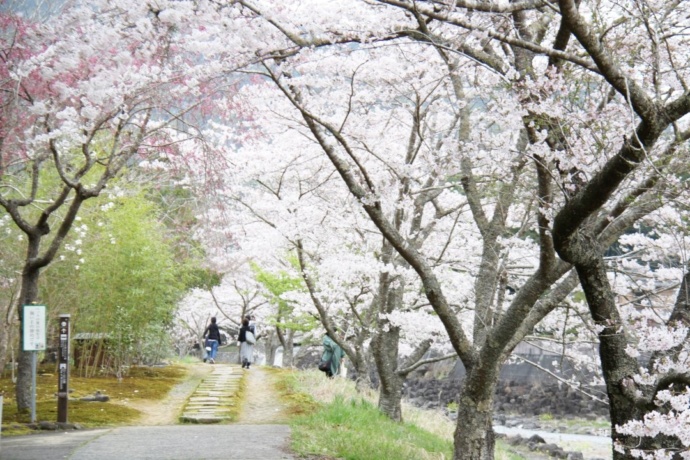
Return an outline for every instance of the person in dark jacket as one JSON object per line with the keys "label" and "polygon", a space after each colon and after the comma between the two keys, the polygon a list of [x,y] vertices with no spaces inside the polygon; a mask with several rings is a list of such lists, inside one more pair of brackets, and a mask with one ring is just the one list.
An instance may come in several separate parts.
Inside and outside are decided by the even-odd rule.
{"label": "person in dark jacket", "polygon": [[[203,359],[205,363],[207,359],[211,364],[215,363],[215,358],[217,353],[218,347],[221,341],[221,335],[217,324],[216,323],[216,317],[211,317],[211,323],[207,327],[204,332],[203,336],[205,339],[206,346],[208,353],[207,358]],[[210,350],[207,349],[210,347]]]}
{"label": "person in dark jacket", "polygon": [[[243,368],[249,369],[251,364],[253,361],[253,354],[254,344],[256,340],[256,330],[254,326],[250,324],[250,318],[248,317],[243,318],[242,325],[239,332],[238,339],[238,344],[240,348],[240,356]],[[248,341],[248,332],[250,332],[251,336]]]}
{"label": "person in dark jacket", "polygon": [[324,349],[321,360],[322,363],[328,363],[324,371],[329,378],[331,378],[339,373],[342,362],[345,354],[341,347],[327,334],[323,338],[322,342]]}

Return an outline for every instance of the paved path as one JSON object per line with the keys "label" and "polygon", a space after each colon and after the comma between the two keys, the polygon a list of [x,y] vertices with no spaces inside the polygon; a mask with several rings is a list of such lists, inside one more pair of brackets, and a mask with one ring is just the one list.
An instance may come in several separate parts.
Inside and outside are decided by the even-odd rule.
{"label": "paved path", "polygon": [[[247,391],[238,423],[230,424],[192,424],[161,426],[143,426],[66,432],[2,438],[0,442],[0,460],[48,460],[59,459],[82,460],[194,460],[211,459],[244,460],[295,460],[288,450],[290,430],[287,425],[277,424],[285,420],[285,414],[282,406],[278,405],[278,397],[272,385],[272,376],[266,369],[256,366],[245,372],[238,366],[216,364],[213,373],[201,382],[197,391],[205,392],[216,391],[226,394],[229,388],[236,392],[238,378],[244,373],[247,380]],[[218,381],[225,381],[227,388],[219,388],[215,386]],[[225,414],[223,407],[219,404],[219,414]],[[211,383],[215,388],[209,390]]]}
{"label": "paved path", "polygon": [[175,425],[171,426],[127,427],[104,430],[92,430],[22,436],[2,439],[0,458],[4,460],[55,460],[59,459],[82,460],[189,460],[215,459],[238,460],[285,460],[295,458],[286,452],[289,429],[286,425]]}

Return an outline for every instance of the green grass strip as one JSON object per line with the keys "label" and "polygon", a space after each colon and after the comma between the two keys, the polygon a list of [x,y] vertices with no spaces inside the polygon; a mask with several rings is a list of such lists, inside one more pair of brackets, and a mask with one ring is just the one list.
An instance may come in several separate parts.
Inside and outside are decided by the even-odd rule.
{"label": "green grass strip", "polygon": [[446,459],[452,458],[453,446],[450,442],[410,424],[394,422],[383,415],[370,403],[361,399],[353,399],[347,400],[338,396],[329,404],[323,406],[312,414],[296,418],[292,424],[293,449],[298,453],[334,457],[347,460],[369,460],[373,458],[393,458],[403,460]]}

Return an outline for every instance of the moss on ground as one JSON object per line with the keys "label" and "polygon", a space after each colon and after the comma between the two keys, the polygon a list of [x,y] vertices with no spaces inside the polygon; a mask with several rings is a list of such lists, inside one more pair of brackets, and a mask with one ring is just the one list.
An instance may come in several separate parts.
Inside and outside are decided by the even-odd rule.
{"label": "moss on ground", "polygon": [[298,387],[297,383],[294,378],[295,372],[300,372],[291,369],[277,368],[268,368],[268,371],[274,373],[277,378],[275,379],[276,387],[282,402],[286,404],[287,408],[287,412],[291,417],[303,415],[312,413],[323,406],[311,396]]}
{"label": "moss on ground", "polygon": [[[162,400],[173,387],[187,376],[187,369],[181,365],[172,365],[163,367],[132,367],[128,375],[120,380],[110,376],[102,376],[90,378],[70,377],[70,400],[68,404],[68,422],[79,424],[86,428],[129,424],[134,422],[141,416],[141,412],[126,405],[128,401],[141,400]],[[41,366],[38,371],[37,380],[36,415],[37,421],[57,421],[57,373],[54,366]],[[2,420],[2,435],[25,434],[30,431],[25,424],[30,422],[30,414],[17,413],[15,399],[15,386],[10,376],[3,376],[0,380],[0,389],[4,397]],[[79,401],[80,398],[94,395],[97,391],[111,398],[108,402],[95,402]]]}

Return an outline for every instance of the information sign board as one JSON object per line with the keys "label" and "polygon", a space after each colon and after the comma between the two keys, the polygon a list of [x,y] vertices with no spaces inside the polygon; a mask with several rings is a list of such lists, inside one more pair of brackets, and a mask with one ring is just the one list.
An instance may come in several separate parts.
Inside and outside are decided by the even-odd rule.
{"label": "information sign board", "polygon": [[23,330],[23,351],[42,351],[46,349],[46,307],[43,305],[23,305],[23,312],[22,320]]}

